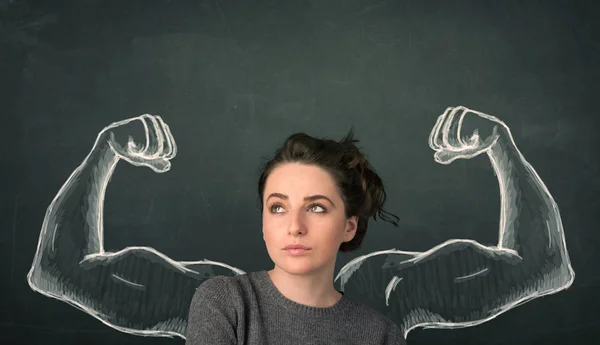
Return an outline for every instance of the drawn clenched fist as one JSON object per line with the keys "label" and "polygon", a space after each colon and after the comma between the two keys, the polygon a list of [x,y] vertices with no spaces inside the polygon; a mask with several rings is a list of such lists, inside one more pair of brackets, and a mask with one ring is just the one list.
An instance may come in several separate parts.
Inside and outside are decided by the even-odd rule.
{"label": "drawn clenched fist", "polygon": [[[429,146],[435,151],[434,158],[438,163],[445,164],[449,164],[458,158],[469,159],[489,150],[495,144],[499,137],[499,131],[498,126],[505,126],[503,122],[496,117],[475,111],[462,106],[458,107],[449,107],[443,114],[439,116],[429,136]],[[465,125],[468,121],[470,128],[475,128],[472,132],[466,129]],[[478,120],[480,123],[473,127]]]}
{"label": "drawn clenched fist", "polygon": [[[145,114],[140,116],[113,123],[102,131],[109,134],[108,143],[113,152],[120,158],[136,166],[146,166],[159,173],[165,172],[169,170],[171,166],[170,160],[175,157],[177,151],[177,147],[168,125],[164,123],[160,116]],[[127,135],[128,140],[124,140]]]}

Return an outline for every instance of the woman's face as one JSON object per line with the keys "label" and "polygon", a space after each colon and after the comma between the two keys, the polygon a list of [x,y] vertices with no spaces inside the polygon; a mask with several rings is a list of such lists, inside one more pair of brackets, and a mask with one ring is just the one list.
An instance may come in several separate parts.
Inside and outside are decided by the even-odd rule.
{"label": "woman's face", "polygon": [[[334,180],[327,171],[317,166],[294,163],[286,163],[275,168],[268,177],[264,190],[262,219],[263,223],[263,236],[268,252],[276,267],[290,274],[304,275],[334,269],[336,256],[341,243],[349,241],[354,237],[356,231],[357,217],[346,218],[344,205]],[[299,244],[311,249],[297,252],[285,250],[286,246]]]}

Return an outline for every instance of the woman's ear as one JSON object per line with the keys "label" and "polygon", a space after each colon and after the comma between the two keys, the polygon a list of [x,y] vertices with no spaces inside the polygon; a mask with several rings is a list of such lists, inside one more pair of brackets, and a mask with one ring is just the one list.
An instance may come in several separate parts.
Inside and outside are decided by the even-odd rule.
{"label": "woman's ear", "polygon": [[358,216],[353,216],[348,219],[347,220],[345,229],[344,234],[344,242],[347,242],[352,240],[356,234],[356,232],[358,224]]}

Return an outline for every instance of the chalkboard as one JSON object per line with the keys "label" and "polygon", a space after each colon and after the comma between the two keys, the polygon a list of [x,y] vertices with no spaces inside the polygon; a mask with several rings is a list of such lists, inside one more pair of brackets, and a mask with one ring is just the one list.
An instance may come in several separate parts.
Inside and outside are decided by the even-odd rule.
{"label": "chalkboard", "polygon": [[[0,2],[0,78],[3,117],[2,270],[1,340],[8,344],[184,344],[185,320],[175,316],[190,301],[185,294],[167,303],[149,292],[146,298],[169,304],[162,311],[170,325],[148,326],[151,311],[112,315],[109,309],[123,304],[124,295],[108,287],[109,282],[125,284],[132,291],[143,286],[104,269],[114,263],[130,275],[148,275],[159,285],[175,287],[211,277],[273,268],[261,235],[261,218],[256,187],[259,168],[290,133],[305,132],[313,136],[339,139],[352,127],[361,147],[386,184],[387,209],[400,217],[398,228],[384,222],[372,222],[361,249],[339,255],[336,268],[347,294],[387,314],[404,327],[409,344],[595,344],[599,334],[598,218],[600,175],[595,97],[599,93],[599,5],[592,2],[372,1],[5,1]],[[461,309],[459,302],[408,317],[400,311],[400,294],[411,290],[415,299],[426,291],[404,288],[419,272],[395,277],[406,255],[426,263],[458,245],[465,247],[466,256],[481,250],[490,255],[509,255],[532,264],[498,281],[491,290],[505,292],[503,299],[490,300],[475,310]],[[449,162],[439,155],[443,127],[437,118],[466,112],[476,127],[494,125],[500,138],[495,146]],[[142,137],[156,123],[164,133],[163,159],[156,167],[118,155],[109,138]],[[374,292],[359,286],[373,272],[390,282]],[[147,273],[136,271],[136,261],[119,262],[123,256],[157,265]],[[454,278],[457,283],[488,274],[484,270]],[[188,269],[157,274],[158,266]],[[433,285],[440,278],[428,276]]]}

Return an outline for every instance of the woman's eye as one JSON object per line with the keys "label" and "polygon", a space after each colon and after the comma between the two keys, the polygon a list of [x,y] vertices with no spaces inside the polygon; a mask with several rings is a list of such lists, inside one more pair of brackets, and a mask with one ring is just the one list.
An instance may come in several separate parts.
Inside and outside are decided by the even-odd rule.
{"label": "woman's eye", "polygon": [[[324,213],[327,211],[326,208],[321,205],[317,204],[314,204],[309,206],[309,210],[312,212],[319,213]],[[283,206],[279,205],[273,205],[269,207],[270,212],[273,213],[280,213],[284,211],[284,210]]]}
{"label": "woman's eye", "polygon": [[312,205],[311,204],[310,208],[313,212],[320,213],[324,213],[326,210],[323,206],[316,204]]}
{"label": "woman's eye", "polygon": [[279,213],[280,209],[283,207],[279,205],[274,205],[270,207],[270,211],[273,213]]}

